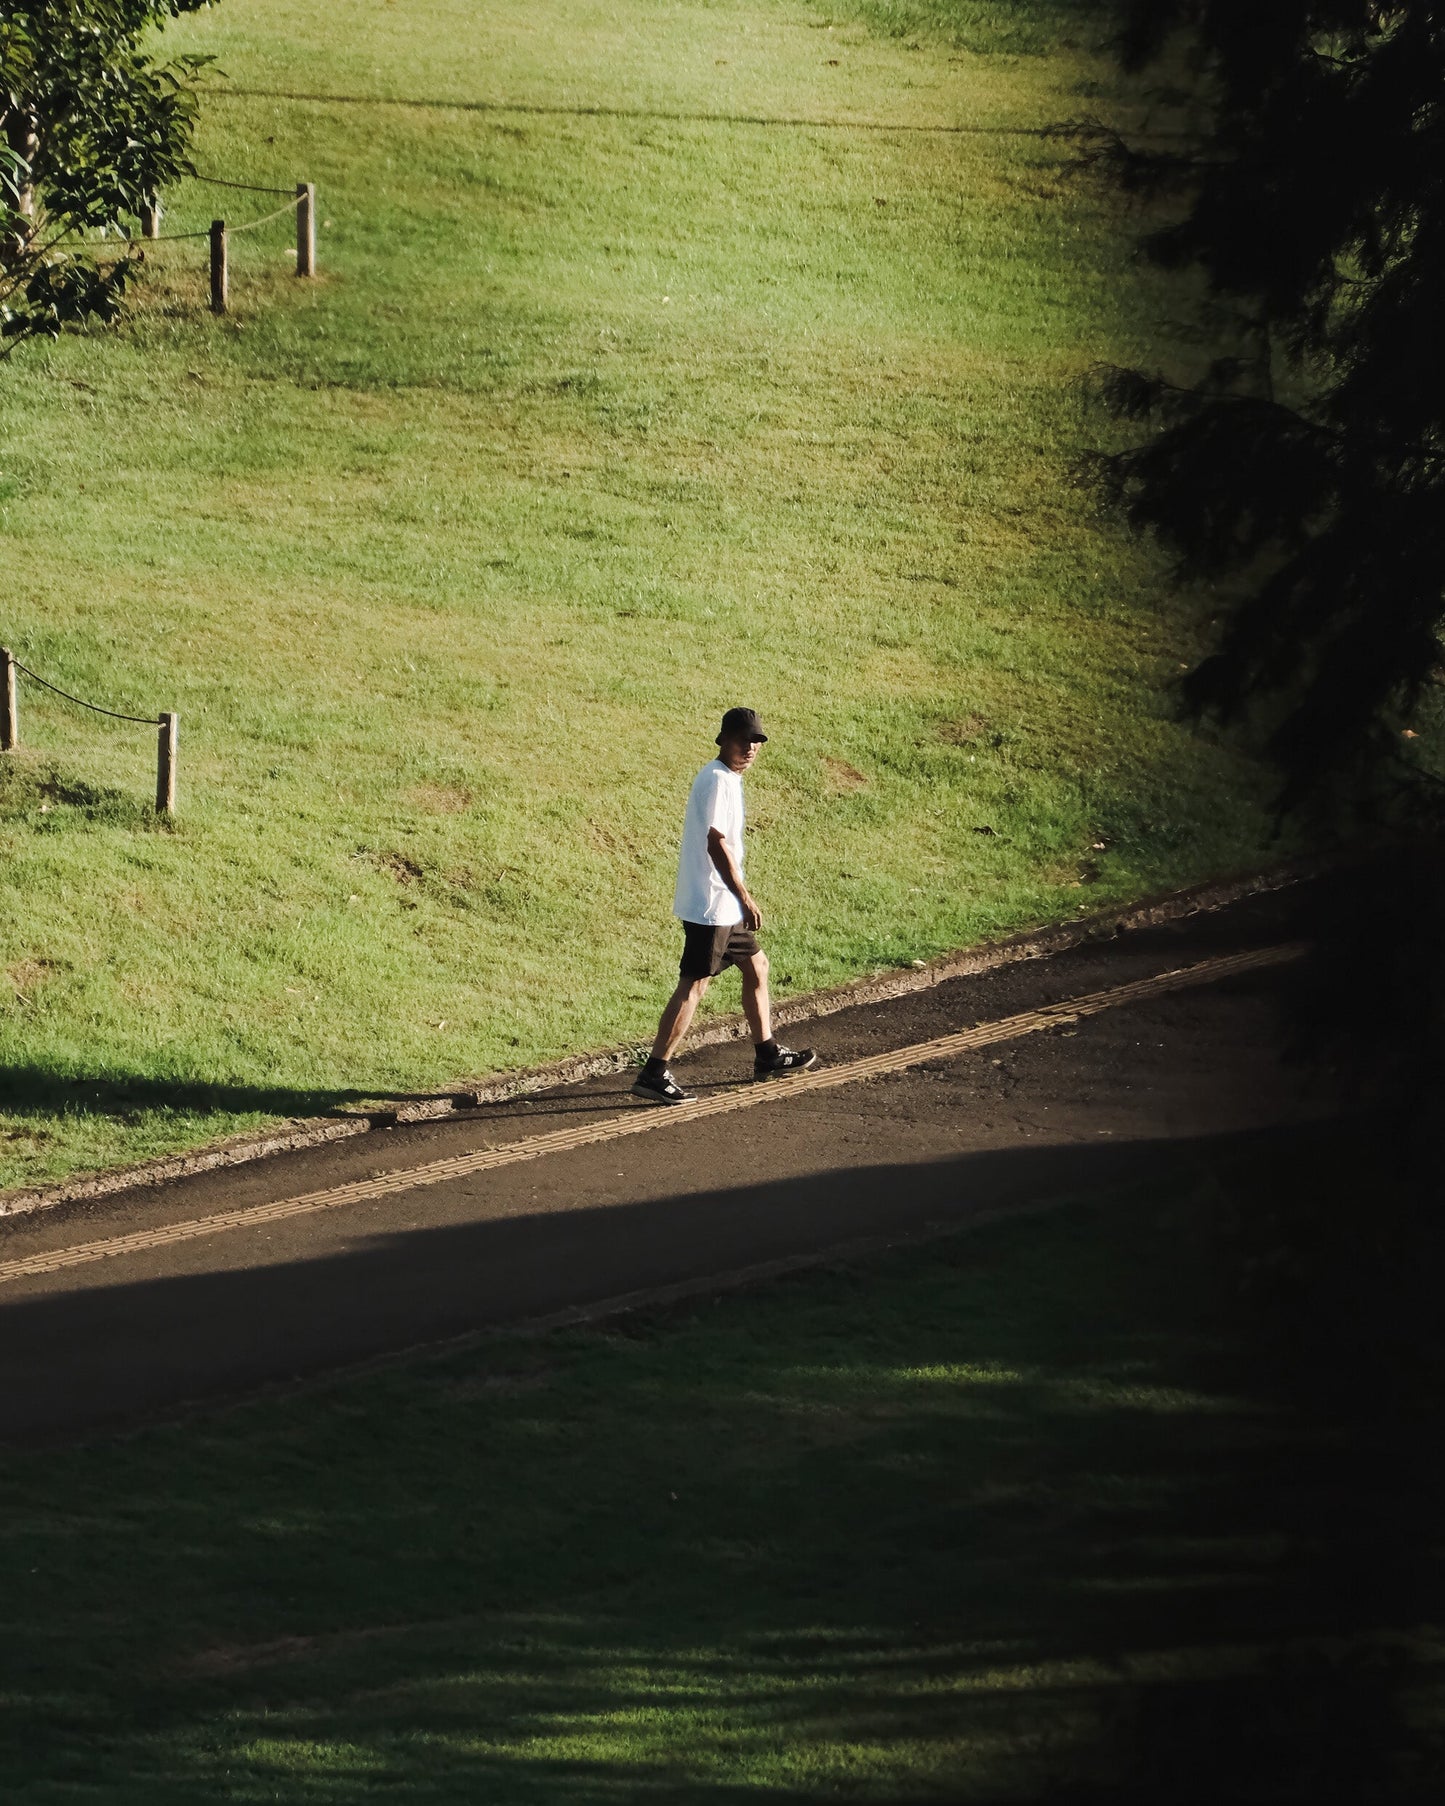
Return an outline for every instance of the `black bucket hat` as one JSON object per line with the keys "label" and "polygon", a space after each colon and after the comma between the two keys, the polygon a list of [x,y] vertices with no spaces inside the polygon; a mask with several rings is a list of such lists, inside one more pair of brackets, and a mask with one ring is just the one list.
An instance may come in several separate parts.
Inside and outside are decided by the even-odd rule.
{"label": "black bucket hat", "polygon": [[768,736],[755,709],[734,707],[727,710],[722,718],[721,729],[716,743],[720,744],[725,737],[745,737],[756,742],[767,742]]}

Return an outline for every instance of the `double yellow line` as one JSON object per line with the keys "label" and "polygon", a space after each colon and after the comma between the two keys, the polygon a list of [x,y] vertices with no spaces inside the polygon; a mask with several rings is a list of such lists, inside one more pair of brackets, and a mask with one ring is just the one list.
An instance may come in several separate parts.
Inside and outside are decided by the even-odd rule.
{"label": "double yellow line", "polygon": [[249,1228],[384,1197],[594,1145],[843,1086],[941,1059],[977,1051],[1139,1001],[1287,963],[1303,955],[1303,944],[1286,944],[1240,954],[1229,955],[1018,1014],[885,1053],[772,1082],[747,1085],[673,1108],[640,1107],[596,1123],[553,1131],[514,1142],[276,1201],[63,1248],[0,1264],[0,1284],[159,1248],[236,1229]]}

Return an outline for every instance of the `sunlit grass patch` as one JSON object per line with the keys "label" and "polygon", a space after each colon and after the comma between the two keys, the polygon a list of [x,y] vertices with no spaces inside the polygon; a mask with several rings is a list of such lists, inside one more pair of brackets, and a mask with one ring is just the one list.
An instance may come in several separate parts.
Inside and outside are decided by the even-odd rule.
{"label": "sunlit grass patch", "polygon": [[[1260,859],[1268,831],[1262,774],[1179,724],[1171,687],[1204,625],[1138,548],[1090,516],[1068,473],[1088,437],[1076,381],[1099,358],[1188,360],[1130,252],[1132,226],[1076,182],[1039,128],[1079,110],[1078,83],[1127,110],[1072,9],[1039,3],[839,12],[747,0],[719,4],[302,6],[230,0],[174,34],[218,56],[229,83],[206,102],[197,162],[208,175],[320,185],[321,278],[290,277],[286,218],[234,240],[232,313],[208,315],[195,246],[159,245],[127,328],[27,353],[0,384],[0,634],[43,676],[111,708],[181,714],[180,821],[169,837],[153,827],[154,738],[22,688],[22,744],[61,784],[117,799],[39,831],[55,811],[0,809],[0,965],[49,960],[65,971],[40,1014],[0,1001],[0,1185],[175,1146],[259,1120],[221,1097],[266,1092],[292,1114],[328,1094],[404,1092],[647,1035],[676,950],[668,910],[680,801],[728,703],[758,706],[775,733],[750,789],[752,875],[767,911],[775,970],[797,991]],[[57,1085],[107,1079],[154,1087],[147,1117],[49,1110]],[[269,200],[192,183],[166,199],[168,230],[250,217]],[[214,1114],[177,1109],[168,1143],[162,1085],[213,1086]]]}

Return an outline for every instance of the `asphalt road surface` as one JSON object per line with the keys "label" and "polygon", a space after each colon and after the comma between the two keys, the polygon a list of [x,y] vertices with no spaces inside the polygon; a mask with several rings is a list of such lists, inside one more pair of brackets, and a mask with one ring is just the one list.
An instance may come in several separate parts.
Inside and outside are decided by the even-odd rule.
{"label": "asphalt road surface", "polygon": [[[815,1044],[833,1083],[788,1080],[735,1092],[752,1064],[745,1045],[713,1047],[675,1065],[705,1107],[664,1112],[630,1100],[627,1074],[63,1209],[0,1225],[0,1437],[26,1439],[102,1428],[433,1341],[828,1250],[863,1238],[902,1239],[993,1213],[1192,1170],[1233,1138],[1303,1133],[1331,1107],[1316,1078],[1280,1058],[1280,1001],[1296,967],[1272,963],[1206,983],[1106,996],[1076,1020],[1046,1014],[1054,1006],[1291,939],[1291,900],[1275,898],[835,1014],[787,1031],[790,1044]],[[931,1051],[923,1045],[950,1035],[968,1044]]]}

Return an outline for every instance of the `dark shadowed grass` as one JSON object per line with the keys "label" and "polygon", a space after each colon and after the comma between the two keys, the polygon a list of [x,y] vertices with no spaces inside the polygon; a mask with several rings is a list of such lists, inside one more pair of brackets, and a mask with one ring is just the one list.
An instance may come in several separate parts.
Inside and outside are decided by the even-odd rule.
{"label": "dark shadowed grass", "polygon": [[1440,1725],[1438,1591],[1427,1552],[1439,1504],[1423,1442],[1431,1405],[1381,1413],[1378,1396],[1341,1405],[1334,1372],[1358,1365],[1348,1321],[1306,1352],[1239,1309],[1234,1270],[1216,1266],[1206,1225],[1224,1208],[1266,1208],[1259,1172],[1166,1191],[1085,1203],[719,1302],[421,1360],[363,1379],[89,1447],[7,1455],[0,1493],[6,1798],[17,1802],[497,1802],[925,1800],[1277,1806],[1428,1800]]}

